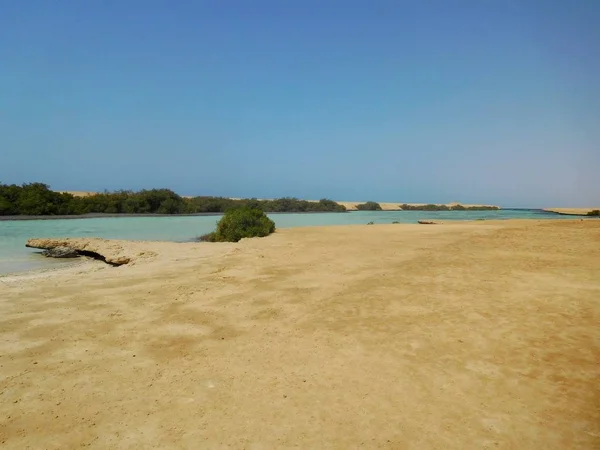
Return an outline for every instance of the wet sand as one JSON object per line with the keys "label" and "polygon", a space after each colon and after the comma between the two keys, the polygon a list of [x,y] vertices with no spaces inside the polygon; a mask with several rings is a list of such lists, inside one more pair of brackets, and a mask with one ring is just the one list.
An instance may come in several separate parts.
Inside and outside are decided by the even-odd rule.
{"label": "wet sand", "polygon": [[0,442],[5,449],[42,448],[280,448],[533,449],[600,449],[600,220],[525,220],[420,226],[411,224],[284,229],[269,237],[232,244],[187,243],[136,243],[132,253],[149,252],[129,265],[114,268],[97,261],[58,271],[0,278]]}

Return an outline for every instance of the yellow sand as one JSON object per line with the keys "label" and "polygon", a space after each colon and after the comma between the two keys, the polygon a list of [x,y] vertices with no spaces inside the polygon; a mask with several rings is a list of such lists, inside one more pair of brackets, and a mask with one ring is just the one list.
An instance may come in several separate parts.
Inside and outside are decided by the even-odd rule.
{"label": "yellow sand", "polygon": [[98,192],[84,191],[58,191],[61,193],[65,193],[70,194],[76,197],[85,197],[98,194]]}
{"label": "yellow sand", "polygon": [[226,448],[551,449],[600,449],[600,221],[596,220],[488,222],[435,225],[374,225],[281,230],[271,237],[232,244],[145,243],[142,247],[153,256],[116,269],[96,262],[52,273],[0,278],[0,441],[3,449],[148,448]]}
{"label": "yellow sand", "polygon": [[560,214],[585,216],[589,212],[595,210],[600,210],[600,207],[590,207],[588,208],[545,208],[544,211],[550,212],[554,212]]}

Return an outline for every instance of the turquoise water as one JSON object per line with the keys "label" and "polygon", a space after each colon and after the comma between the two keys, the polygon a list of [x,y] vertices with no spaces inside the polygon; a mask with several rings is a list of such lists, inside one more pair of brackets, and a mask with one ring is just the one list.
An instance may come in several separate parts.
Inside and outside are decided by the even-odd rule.
{"label": "turquoise water", "polygon": [[[54,260],[40,256],[38,251],[25,248],[26,240],[35,237],[95,237],[134,240],[190,241],[197,236],[213,231],[220,216],[196,216],[176,217],[137,217],[47,220],[0,221],[0,274],[12,273],[27,270],[56,267],[72,263],[72,261]],[[527,218],[561,218],[562,216],[535,210],[501,210],[495,211],[451,212],[395,211],[304,214],[274,214],[270,216],[279,228],[355,224],[365,224],[371,221],[382,224],[397,221],[405,223],[415,223],[418,219],[457,220]]]}

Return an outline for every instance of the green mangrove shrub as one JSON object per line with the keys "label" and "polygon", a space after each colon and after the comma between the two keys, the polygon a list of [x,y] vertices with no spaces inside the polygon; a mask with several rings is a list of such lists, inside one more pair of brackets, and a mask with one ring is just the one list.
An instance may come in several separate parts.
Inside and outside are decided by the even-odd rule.
{"label": "green mangrove shrub", "polygon": [[346,207],[328,199],[322,199],[318,202],[301,200],[294,198],[282,198],[273,200],[243,199],[234,199],[219,197],[200,196],[191,198],[183,197],[168,189],[154,189],[137,191],[123,190],[110,192],[106,191],[83,197],[75,197],[71,194],[52,191],[48,185],[41,183],[28,183],[20,185],[0,183],[0,215],[77,215],[93,213],[106,214],[183,214],[206,213],[223,213],[231,209],[242,208],[260,209],[266,212],[346,212]]}
{"label": "green mangrove shrub", "polygon": [[368,201],[364,203],[356,205],[357,210],[372,211],[377,211],[382,210],[382,208],[379,203],[372,201]]}
{"label": "green mangrove shrub", "polygon": [[267,236],[275,231],[275,223],[270,219],[266,215],[261,209],[253,208],[235,208],[227,211],[217,224],[217,227],[215,232],[200,236],[199,240],[213,242],[237,242],[243,238],[260,237]]}

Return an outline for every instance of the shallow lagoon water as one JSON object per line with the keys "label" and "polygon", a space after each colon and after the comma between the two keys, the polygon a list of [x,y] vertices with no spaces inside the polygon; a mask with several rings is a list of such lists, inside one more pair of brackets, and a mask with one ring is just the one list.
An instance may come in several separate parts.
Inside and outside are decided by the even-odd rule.
{"label": "shallow lagoon water", "polygon": [[[192,240],[197,236],[213,231],[220,216],[173,216],[169,217],[132,217],[73,219],[0,221],[0,274],[57,267],[72,264],[72,260],[55,260],[40,256],[39,251],[25,248],[26,240],[35,237],[95,237],[130,240],[156,240],[183,242]],[[503,219],[519,218],[556,219],[569,216],[561,216],[537,210],[506,210],[495,211],[444,211],[438,212],[410,211],[384,211],[370,212],[364,211],[344,213],[274,214],[270,215],[278,228],[359,224],[365,224],[371,221],[382,224],[397,221],[403,223],[415,223],[418,219],[449,220]]]}

